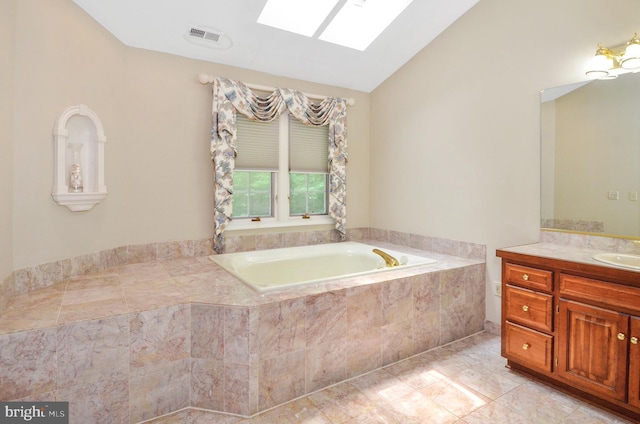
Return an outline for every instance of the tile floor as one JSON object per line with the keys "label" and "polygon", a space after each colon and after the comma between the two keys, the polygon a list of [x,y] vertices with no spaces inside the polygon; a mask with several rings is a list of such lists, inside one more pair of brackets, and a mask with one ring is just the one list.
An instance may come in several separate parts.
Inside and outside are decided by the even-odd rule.
{"label": "tile floor", "polygon": [[525,424],[570,423],[583,424],[631,423],[506,369],[506,361],[500,357],[500,337],[484,332],[413,357],[401,362],[311,394],[248,419],[196,410],[187,410],[150,421],[154,424],[176,424],[180,423],[199,424],[211,423],[232,424],[331,424],[335,423],[354,424],[385,423],[401,424],[424,423],[434,424],[441,423],[467,424],[488,423]]}

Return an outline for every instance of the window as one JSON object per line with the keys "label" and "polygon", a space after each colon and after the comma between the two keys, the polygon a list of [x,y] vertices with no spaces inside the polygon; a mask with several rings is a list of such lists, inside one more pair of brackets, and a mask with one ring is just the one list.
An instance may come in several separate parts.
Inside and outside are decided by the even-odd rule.
{"label": "window", "polygon": [[239,114],[237,116],[237,155],[234,172],[233,216],[236,223],[241,218],[261,217],[261,222],[265,220],[282,223],[294,218],[328,214],[328,126],[318,127],[304,125],[286,112],[274,121],[269,123],[252,121]]}

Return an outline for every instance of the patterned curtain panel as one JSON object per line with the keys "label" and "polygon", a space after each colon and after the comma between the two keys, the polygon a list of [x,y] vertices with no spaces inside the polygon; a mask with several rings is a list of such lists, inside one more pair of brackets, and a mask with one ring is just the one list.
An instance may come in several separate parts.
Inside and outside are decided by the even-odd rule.
{"label": "patterned curtain panel", "polygon": [[224,243],[224,230],[231,221],[232,217],[233,172],[236,154],[236,112],[240,113],[250,120],[268,122],[274,120],[287,110],[304,124],[318,126],[329,125],[329,135],[328,169],[330,182],[329,191],[329,214],[336,222],[336,228],[344,239],[346,219],[346,173],[347,151],[346,100],[341,98],[326,98],[319,103],[313,103],[302,93],[288,89],[277,89],[265,97],[257,96],[246,86],[240,82],[222,78],[215,78],[213,84],[213,99],[211,145],[211,156],[215,166],[214,197],[215,204],[214,213],[214,250],[222,254]]}

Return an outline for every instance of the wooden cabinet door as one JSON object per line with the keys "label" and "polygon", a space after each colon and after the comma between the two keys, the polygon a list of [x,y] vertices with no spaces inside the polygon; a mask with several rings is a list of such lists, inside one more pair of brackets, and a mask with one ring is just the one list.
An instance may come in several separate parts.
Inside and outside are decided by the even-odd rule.
{"label": "wooden cabinet door", "polygon": [[585,391],[623,401],[626,399],[627,355],[629,317],[620,313],[576,302],[561,299],[558,327],[559,359],[558,364],[558,375],[571,384]]}
{"label": "wooden cabinet door", "polygon": [[629,396],[628,403],[632,405],[640,408],[640,318],[636,317],[632,317],[631,320],[629,338],[630,336],[629,363]]}

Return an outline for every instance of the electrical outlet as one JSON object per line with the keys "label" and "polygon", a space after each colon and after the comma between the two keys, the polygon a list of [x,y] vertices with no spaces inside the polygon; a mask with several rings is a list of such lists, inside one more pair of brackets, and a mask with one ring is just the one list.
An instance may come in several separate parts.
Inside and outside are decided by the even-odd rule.
{"label": "electrical outlet", "polygon": [[492,284],[494,284],[493,288],[493,292],[495,296],[501,297],[502,291],[502,287],[501,282],[497,282],[497,281]]}
{"label": "electrical outlet", "polygon": [[609,191],[608,194],[608,200],[619,200],[620,198],[620,196],[619,191]]}

